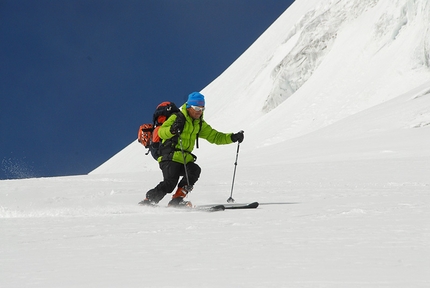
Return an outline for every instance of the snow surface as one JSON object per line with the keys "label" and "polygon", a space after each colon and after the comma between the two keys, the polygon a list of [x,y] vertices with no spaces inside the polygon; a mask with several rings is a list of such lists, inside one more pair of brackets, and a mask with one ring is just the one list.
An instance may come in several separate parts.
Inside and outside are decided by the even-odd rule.
{"label": "snow surface", "polygon": [[[430,287],[430,73],[430,2],[415,0],[297,0],[244,54],[203,91],[207,100],[206,118],[213,127],[225,132],[245,130],[245,141],[241,143],[233,196],[237,202],[260,201],[261,207],[251,210],[238,210],[210,213],[138,206],[146,191],[162,180],[157,165],[136,140],[89,175],[0,181],[0,287]],[[195,151],[204,172],[188,199],[195,204],[225,203],[230,194],[237,145],[215,146],[200,141],[201,148]],[[167,204],[167,196],[160,204]]]}

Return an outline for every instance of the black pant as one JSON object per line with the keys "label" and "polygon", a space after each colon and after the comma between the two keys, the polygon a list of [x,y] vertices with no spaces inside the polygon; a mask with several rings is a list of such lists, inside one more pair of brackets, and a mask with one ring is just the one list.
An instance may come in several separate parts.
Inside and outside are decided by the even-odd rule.
{"label": "black pant", "polygon": [[[185,169],[184,164],[172,161],[162,161],[159,165],[162,171],[163,175],[163,180],[154,188],[148,191],[146,195],[148,199],[157,203],[168,193],[171,193],[176,187],[176,185],[179,187],[183,187],[188,184],[185,175]],[[201,173],[201,169],[195,162],[191,162],[186,165],[188,174],[189,182],[190,185],[194,185],[197,181]],[[182,179],[179,181],[179,179],[182,175]],[[180,183],[177,185],[178,181]]]}

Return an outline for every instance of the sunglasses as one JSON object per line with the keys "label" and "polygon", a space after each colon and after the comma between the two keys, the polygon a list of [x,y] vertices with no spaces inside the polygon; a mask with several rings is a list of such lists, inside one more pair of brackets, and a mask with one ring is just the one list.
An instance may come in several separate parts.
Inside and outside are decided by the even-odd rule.
{"label": "sunglasses", "polygon": [[192,108],[197,112],[203,112],[205,109],[205,107],[202,107],[191,105],[191,109]]}

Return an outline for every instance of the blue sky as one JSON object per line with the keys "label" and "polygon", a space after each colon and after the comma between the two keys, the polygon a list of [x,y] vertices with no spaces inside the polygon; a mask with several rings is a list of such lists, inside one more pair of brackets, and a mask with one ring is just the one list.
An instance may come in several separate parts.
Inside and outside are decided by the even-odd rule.
{"label": "blue sky", "polygon": [[160,101],[173,100],[179,105],[183,103],[190,92],[201,90],[218,76],[252,44],[294,1],[246,0],[146,0],[142,1],[120,0],[73,0],[65,1],[0,0],[0,179],[86,174],[107,160],[134,140],[140,123],[150,122],[154,108]]}

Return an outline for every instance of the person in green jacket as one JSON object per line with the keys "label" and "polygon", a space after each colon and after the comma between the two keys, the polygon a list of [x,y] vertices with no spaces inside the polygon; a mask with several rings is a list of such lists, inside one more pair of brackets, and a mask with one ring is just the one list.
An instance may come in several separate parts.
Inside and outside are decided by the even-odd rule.
{"label": "person in green jacket", "polygon": [[203,118],[203,112],[205,108],[205,100],[203,95],[198,92],[194,92],[189,95],[186,103],[180,108],[181,112],[171,115],[163,124],[159,129],[158,134],[162,140],[158,162],[163,175],[163,180],[155,187],[146,193],[146,198],[140,204],[152,205],[157,203],[163,199],[166,194],[172,193],[177,185],[177,189],[168,205],[171,206],[192,206],[190,202],[183,199],[193,188],[199,177],[202,169],[195,163],[196,157],[192,152],[196,143],[198,148],[198,139],[202,138],[211,143],[219,145],[228,144],[235,142],[241,143],[244,139],[244,135],[243,131],[236,133],[225,133],[219,132],[211,127]]}

